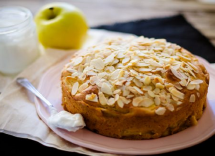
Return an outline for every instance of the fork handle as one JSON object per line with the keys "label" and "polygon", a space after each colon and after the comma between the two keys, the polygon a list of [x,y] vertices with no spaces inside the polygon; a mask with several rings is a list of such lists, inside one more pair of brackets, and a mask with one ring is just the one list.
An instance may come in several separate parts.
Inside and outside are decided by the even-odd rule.
{"label": "fork handle", "polygon": [[40,99],[47,105],[48,105],[50,109],[55,107],[40,93],[28,80],[29,79],[23,78],[19,77],[21,78],[17,78],[16,81],[18,83],[22,86],[29,90],[30,91]]}

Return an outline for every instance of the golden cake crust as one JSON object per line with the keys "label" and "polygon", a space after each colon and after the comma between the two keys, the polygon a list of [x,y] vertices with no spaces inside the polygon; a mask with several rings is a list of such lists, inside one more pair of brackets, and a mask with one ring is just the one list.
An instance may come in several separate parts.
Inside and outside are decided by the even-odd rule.
{"label": "golden cake crust", "polygon": [[[136,80],[137,74],[129,77],[133,77],[132,82],[128,85],[124,81],[123,84],[112,87],[112,94],[102,89],[102,84],[91,83],[90,78],[96,75],[88,75],[83,79],[84,68],[79,74],[75,74],[75,69],[80,70],[80,67],[72,68],[77,66],[74,60],[80,59],[80,55],[83,58],[87,58],[87,52],[82,54],[75,55],[62,71],[61,81],[62,91],[62,104],[64,109],[72,113],[81,113],[86,123],[86,128],[99,134],[115,138],[132,139],[150,139],[162,137],[176,133],[196,124],[201,117],[206,106],[206,100],[209,81],[209,74],[203,65],[199,63],[196,57],[186,50],[174,44],[159,40],[146,38],[147,42],[152,41],[152,44],[159,42],[159,45],[168,45],[178,53],[170,56],[158,56],[157,53],[162,54],[165,50],[163,49],[156,51],[155,56],[164,59],[164,63],[155,58],[156,62],[163,65],[159,67],[152,67],[153,70],[148,71],[149,66],[144,72],[140,71],[141,67],[137,69],[134,66],[138,64],[133,63],[131,70],[130,67],[122,69],[131,73],[133,69],[139,73],[141,73],[142,79]],[[117,89],[125,87],[136,86],[140,89],[140,93],[130,90],[130,95],[125,95],[123,90],[121,94]],[[145,38],[133,38],[124,42],[141,43],[146,43]],[[110,43],[117,43],[124,40],[114,38]],[[97,46],[93,46],[94,50],[90,49],[91,55],[94,55]],[[121,66],[118,68],[122,68],[132,62],[130,60]],[[106,103],[100,100],[105,96],[100,96],[105,94]],[[130,52],[135,51],[135,48],[131,50],[132,44],[128,48]],[[175,69],[171,68],[177,66],[177,62],[181,68]],[[148,77],[150,77],[150,83],[145,83]],[[184,73],[189,73],[181,77],[180,78],[180,73]],[[149,43],[146,45],[140,45],[143,47],[150,47]],[[105,71],[105,67],[102,71],[97,71],[97,74]],[[157,71],[155,70],[161,67],[163,71]],[[119,58],[118,65],[123,59]],[[105,80],[109,80],[111,73],[110,74]],[[108,45],[110,41],[102,43]],[[85,63],[80,61],[79,66]],[[165,58],[169,59],[167,63],[165,62]],[[153,60],[153,55],[149,54]],[[114,81],[115,85],[119,81]],[[117,66],[115,65],[115,70],[117,70]],[[144,58],[140,61],[144,62]],[[186,84],[182,82],[186,80]],[[138,102],[140,98],[142,102]],[[113,93],[116,92],[119,96]],[[173,62],[171,65],[171,58]],[[177,60],[175,63],[173,59]],[[75,82],[77,86],[75,88]],[[143,57],[147,58],[145,55]]]}

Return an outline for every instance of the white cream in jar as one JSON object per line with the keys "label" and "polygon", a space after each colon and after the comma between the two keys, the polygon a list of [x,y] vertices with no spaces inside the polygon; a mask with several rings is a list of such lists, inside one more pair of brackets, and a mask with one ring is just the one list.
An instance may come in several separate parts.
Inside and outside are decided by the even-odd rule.
{"label": "white cream in jar", "polygon": [[21,7],[1,7],[0,10],[0,72],[4,74],[8,74],[12,75],[17,74],[20,72],[33,62],[40,54],[39,52],[37,36],[36,31],[36,27],[31,13],[28,9]]}

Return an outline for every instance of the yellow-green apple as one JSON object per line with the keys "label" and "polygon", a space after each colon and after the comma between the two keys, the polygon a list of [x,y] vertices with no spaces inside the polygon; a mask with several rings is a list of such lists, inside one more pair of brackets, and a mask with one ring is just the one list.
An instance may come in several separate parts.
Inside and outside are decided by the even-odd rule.
{"label": "yellow-green apple", "polygon": [[44,47],[48,47],[62,49],[79,49],[82,45],[87,35],[88,27],[88,25],[85,17],[81,11],[81,10],[74,6],[68,3],[60,2],[54,2],[45,5],[36,13],[35,17],[35,21],[37,30],[38,38],[40,42]]}

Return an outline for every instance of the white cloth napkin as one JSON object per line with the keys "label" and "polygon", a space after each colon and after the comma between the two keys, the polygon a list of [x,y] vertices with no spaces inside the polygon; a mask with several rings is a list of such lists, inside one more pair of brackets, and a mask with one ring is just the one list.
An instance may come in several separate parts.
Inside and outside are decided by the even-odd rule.
{"label": "white cloth napkin", "polygon": [[[52,49],[48,49],[39,58],[23,71],[15,77],[3,76],[2,74],[0,77],[0,89],[1,93],[0,98],[0,132],[2,132],[13,136],[30,139],[38,142],[46,146],[53,147],[61,150],[96,156],[96,155],[103,156],[114,155],[111,154],[99,152],[81,147],[71,143],[61,138],[52,131],[47,126],[38,116],[36,110],[32,96],[23,88],[16,84],[16,77],[24,77],[28,79],[35,86],[39,85],[40,80],[43,75],[49,68],[65,59],[72,56],[76,51],[69,51]],[[103,38],[118,35],[130,35],[128,34],[119,33],[102,30],[89,30],[89,36],[83,48],[85,48],[98,42],[102,40]]]}

